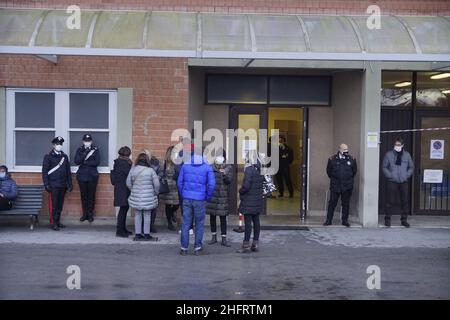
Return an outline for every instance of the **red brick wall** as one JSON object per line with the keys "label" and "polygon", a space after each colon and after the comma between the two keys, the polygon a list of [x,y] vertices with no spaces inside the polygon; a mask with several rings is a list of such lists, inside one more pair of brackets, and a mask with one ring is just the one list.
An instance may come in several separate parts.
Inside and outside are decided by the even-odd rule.
{"label": "red brick wall", "polygon": [[[33,56],[21,55],[0,55],[0,86],[15,87],[44,88],[73,88],[106,89],[124,87],[133,88],[133,150],[135,154],[145,148],[155,153],[158,158],[162,158],[168,146],[172,144],[170,138],[172,130],[182,127],[187,127],[188,95],[188,74],[187,59],[181,58],[150,58],[75,56],[59,56],[57,66]],[[101,174],[98,188],[96,210],[99,215],[114,215],[112,187],[109,183],[109,174]],[[80,215],[81,210],[78,186],[74,177],[74,192],[67,197],[63,214]],[[12,174],[19,184],[42,184],[41,175],[37,173],[16,173]],[[147,119],[147,131],[145,135],[144,127]],[[47,212],[47,203],[43,210]]]}
{"label": "red brick wall", "polygon": [[450,1],[444,0],[348,0],[227,0],[106,0],[0,0],[0,7],[27,7],[66,8],[70,5],[76,4],[83,8],[108,9],[138,9],[172,11],[224,12],[231,13],[290,13],[313,14],[366,14],[366,8],[372,4],[378,5],[384,15],[394,14],[407,15],[450,15]]}

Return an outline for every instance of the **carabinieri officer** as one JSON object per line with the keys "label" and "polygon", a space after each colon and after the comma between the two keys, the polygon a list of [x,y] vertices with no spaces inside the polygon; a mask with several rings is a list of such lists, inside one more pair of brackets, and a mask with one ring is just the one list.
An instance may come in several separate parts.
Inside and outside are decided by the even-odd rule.
{"label": "carabinieri officer", "polygon": [[82,139],[83,145],[77,149],[75,157],[75,164],[79,166],[76,176],[80,189],[83,214],[79,221],[83,221],[87,220],[92,223],[94,219],[94,207],[96,190],[99,176],[97,168],[100,163],[100,153],[98,148],[92,144],[92,136],[89,134],[85,134]]}
{"label": "carabinieri officer", "polygon": [[60,221],[60,218],[63,206],[65,194],[67,190],[71,192],[73,188],[70,167],[69,157],[62,151],[64,139],[59,136],[52,139],[53,148],[49,153],[44,156],[42,168],[42,175],[45,188],[49,193],[50,221],[52,229],[57,231],[65,227]]}

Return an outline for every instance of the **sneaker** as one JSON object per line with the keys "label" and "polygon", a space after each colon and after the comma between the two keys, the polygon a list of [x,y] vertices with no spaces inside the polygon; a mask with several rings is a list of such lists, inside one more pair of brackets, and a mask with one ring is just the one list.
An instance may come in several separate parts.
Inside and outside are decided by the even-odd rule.
{"label": "sneaker", "polygon": [[180,250],[180,255],[185,256],[188,254],[188,251],[183,249]]}
{"label": "sneaker", "polygon": [[410,224],[406,221],[402,221],[401,224],[403,226],[406,228],[409,228],[410,226]]}
{"label": "sneaker", "polygon": [[199,248],[201,249],[195,249],[194,251],[194,255],[198,256],[205,255],[206,253],[203,248]]}
{"label": "sneaker", "polygon": [[192,229],[189,230],[189,235],[193,235],[194,234],[194,230]]}
{"label": "sneaker", "polygon": [[347,222],[342,222],[342,225],[348,228],[350,227],[350,224]]}
{"label": "sneaker", "polygon": [[156,241],[154,242],[158,241],[158,238],[156,237],[154,237],[149,234],[144,234],[144,237],[145,241]]}
{"label": "sneaker", "polygon": [[133,239],[133,241],[144,241],[145,239],[143,235],[141,234],[136,234]]}

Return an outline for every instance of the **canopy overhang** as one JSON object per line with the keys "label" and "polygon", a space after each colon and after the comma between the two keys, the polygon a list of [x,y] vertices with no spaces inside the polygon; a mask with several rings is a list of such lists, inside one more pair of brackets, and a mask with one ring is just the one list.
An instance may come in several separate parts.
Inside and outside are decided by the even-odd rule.
{"label": "canopy overhang", "polygon": [[80,29],[70,29],[67,25],[70,14],[63,10],[25,9],[0,9],[0,53],[47,55],[75,55],[202,58],[237,59],[318,60],[379,61],[419,61],[442,62],[450,61],[450,18],[441,16],[381,16],[381,29],[368,29],[366,16],[227,14],[209,13],[81,10]]}

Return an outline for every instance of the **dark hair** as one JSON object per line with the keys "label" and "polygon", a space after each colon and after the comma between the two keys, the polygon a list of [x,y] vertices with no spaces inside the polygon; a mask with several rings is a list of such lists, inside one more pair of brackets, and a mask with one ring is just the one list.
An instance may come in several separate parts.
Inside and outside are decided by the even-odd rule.
{"label": "dark hair", "polygon": [[128,146],[124,146],[119,149],[118,153],[120,156],[129,157],[131,154],[131,150]]}
{"label": "dark hair", "polygon": [[283,136],[279,136],[279,139],[282,139],[284,143],[285,141],[286,143],[286,138]]}
{"label": "dark hair", "polygon": [[4,169],[6,173],[8,173],[8,169],[6,165],[2,165],[1,164],[0,169]]}
{"label": "dark hair", "polygon": [[135,165],[143,165],[149,167],[150,167],[150,160],[149,156],[145,153],[140,153],[135,161]]}
{"label": "dark hair", "polygon": [[397,137],[394,142],[394,143],[399,142],[403,145],[404,143],[403,139],[401,137]]}

